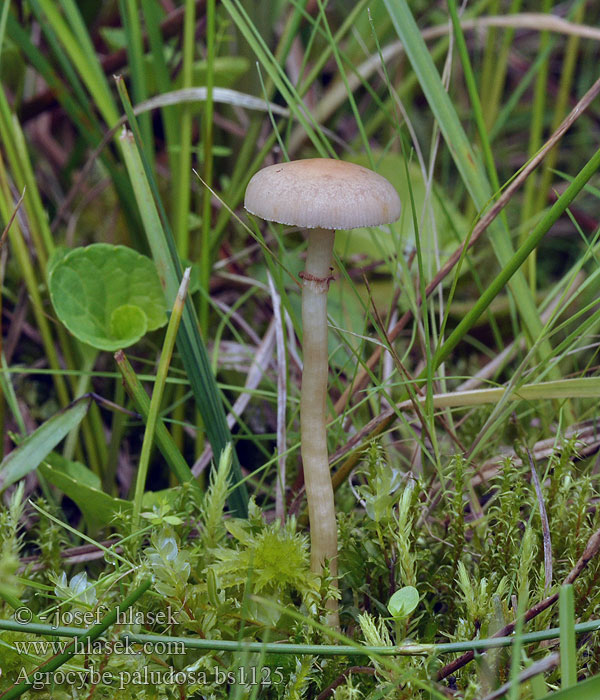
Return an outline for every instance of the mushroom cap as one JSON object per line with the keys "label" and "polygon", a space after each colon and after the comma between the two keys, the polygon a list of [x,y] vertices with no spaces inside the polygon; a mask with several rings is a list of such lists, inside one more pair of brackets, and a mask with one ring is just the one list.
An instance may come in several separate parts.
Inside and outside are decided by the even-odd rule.
{"label": "mushroom cap", "polygon": [[366,226],[376,226],[393,222],[400,217],[401,204],[396,190],[386,178],[362,166],[335,159],[316,158],[293,161],[269,166],[257,172],[251,179],[246,189],[244,206],[250,213],[270,221],[307,228],[348,229]]}

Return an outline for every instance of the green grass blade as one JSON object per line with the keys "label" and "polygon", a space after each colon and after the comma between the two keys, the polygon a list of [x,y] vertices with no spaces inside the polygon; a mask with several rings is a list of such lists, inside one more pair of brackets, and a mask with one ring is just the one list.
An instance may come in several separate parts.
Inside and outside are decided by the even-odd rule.
{"label": "green grass blade", "polygon": [[[534,401],[576,398],[595,398],[600,395],[600,377],[582,377],[571,379],[559,380],[522,385],[514,389],[510,395],[510,400],[519,400]],[[456,391],[432,395],[431,400],[431,407],[437,409],[481,405],[498,402],[505,397],[506,391],[505,387],[478,389],[467,391]],[[427,396],[417,396],[412,399],[404,401],[396,407],[400,409],[410,409],[414,401],[425,404]]]}
{"label": "green grass blade", "polygon": [[[184,366],[214,454],[219,454],[232,439],[227,423],[222,401],[210,364],[204,343],[199,332],[197,319],[192,305],[188,297],[177,342]],[[150,183],[151,174],[145,169],[131,132],[123,132],[121,139],[125,160],[159,276],[163,282],[168,306],[173,304],[179,284],[181,269],[174,242],[163,211],[162,222],[156,206],[163,208],[158,197],[154,198]],[[229,501],[230,508],[239,516],[246,517],[248,496],[239,464],[234,453],[231,477],[233,489]],[[136,123],[125,96],[124,102],[131,122]]]}
{"label": "green grass blade", "polygon": [[[172,209],[173,207],[173,231],[179,255],[186,260],[189,256],[189,231],[188,220],[191,197],[190,185],[191,171],[192,113],[190,105],[186,104],[180,106],[179,116],[178,144],[178,153],[176,169],[174,173],[174,183]],[[194,49],[195,0],[186,0],[183,31],[182,88],[192,87],[192,74]]]}
{"label": "green grass blade", "polygon": [[154,441],[164,389],[187,294],[191,269],[187,268],[184,274],[169,321],[158,366],[154,387],[151,398],[139,462],[133,502],[132,529],[132,535],[138,529],[143,497],[150,459],[151,451]]}
{"label": "green grass blade", "polygon": [[437,352],[434,358],[434,363],[436,367],[445,360],[467,332],[526,260],[531,251],[535,249],[552,226],[564,212],[573,200],[600,166],[600,148],[573,180],[551,208],[542,218],[530,234],[527,240],[513,255],[507,262],[503,269],[483,293],[471,309],[450,335],[444,344]]}
{"label": "green grass blade", "polygon": [[0,490],[3,490],[37,468],[44,459],[69,432],[78,426],[88,412],[91,402],[91,397],[84,397],[46,421],[20,443],[18,447],[11,451],[0,464]]}
{"label": "green grass blade", "polygon": [[[32,7],[36,12],[49,44],[60,65],[61,76],[33,43],[25,31],[13,16],[9,13],[7,29],[13,41],[17,44],[33,67],[37,70],[50,88],[63,108],[91,149],[95,149],[102,140],[104,134],[99,122],[90,106],[90,101],[59,41],[46,21],[43,14],[36,1],[32,0]],[[139,237],[140,225],[136,215],[132,191],[127,180],[116,166],[109,149],[104,149],[100,156],[122,203],[122,210],[129,223],[130,236],[139,250],[144,251],[143,238]],[[62,73],[66,77],[66,81],[62,79]]]}
{"label": "green grass blade", "polygon": [[[406,0],[384,0],[396,30],[431,108],[460,175],[477,209],[481,212],[491,201],[493,193],[484,170],[479,163],[442,82]],[[534,299],[521,271],[516,270],[509,277],[511,290],[518,304],[527,338],[531,344],[537,339],[543,329]],[[502,268],[509,263],[514,251],[508,231],[496,220],[490,228],[490,239],[495,254]],[[551,346],[545,338],[540,347],[540,358],[549,357],[551,353]],[[552,379],[558,379],[560,375],[557,368]]]}
{"label": "green grass blade", "polygon": [[577,658],[575,638],[575,621],[574,594],[572,585],[563,585],[560,590],[559,599],[560,643],[561,687],[565,689],[575,685],[577,682]]}
{"label": "green grass blade", "polygon": [[100,135],[99,124],[88,96],[76,70],[64,49],[54,27],[46,18],[37,0],[31,0],[30,4],[43,32],[50,49],[50,54],[57,60],[59,73],[54,68],[39,49],[31,43],[28,35],[13,17],[9,17],[9,30],[24,52],[31,63],[41,74],[55,93],[59,102],[64,105],[74,122],[86,131],[94,127]]}
{"label": "green grass blade", "polygon": [[[168,93],[172,88],[165,56],[163,39],[159,27],[163,14],[157,0],[143,0],[142,5],[152,58],[152,68],[157,88],[158,94]],[[170,172],[175,174],[177,157],[174,151],[174,147],[177,142],[178,123],[175,107],[167,108],[162,109],[161,116],[163,121],[166,137],[166,149]]]}
{"label": "green grass blade", "polygon": [[[155,432],[155,438],[157,446],[163,455],[171,470],[181,483],[190,482],[196,486],[198,485],[190,469],[165,426],[163,422],[159,420],[156,425]],[[123,378],[123,382],[127,392],[134,404],[135,408],[142,416],[145,421],[148,417],[150,408],[150,400],[145,390],[123,352],[119,351],[115,355],[115,359]]]}
{"label": "green grass blade", "polygon": [[[137,105],[147,99],[148,94],[146,84],[146,68],[144,62],[144,54],[140,18],[137,0],[120,0],[119,4],[123,25],[125,31],[133,99]],[[143,137],[144,147],[149,156],[153,155],[153,145],[154,141],[151,128],[150,115],[142,115],[139,120],[140,127]]]}
{"label": "green grass blade", "polygon": [[600,675],[596,675],[570,687],[545,696],[549,700],[597,700],[600,695]]}
{"label": "green grass blade", "polygon": [[212,267],[211,238],[212,224],[212,204],[213,168],[213,98],[214,76],[215,42],[215,0],[206,0],[206,33],[207,37],[206,58],[207,63],[206,80],[207,97],[204,106],[203,138],[204,142],[203,165],[203,175],[204,185],[202,207],[201,247],[200,252],[200,284],[204,293],[200,295],[199,304],[199,317],[201,332],[206,333],[208,329],[209,311],[209,298],[210,278]]}
{"label": "green grass blade", "polygon": [[[66,407],[69,402],[69,393],[65,382],[60,370],[60,365],[54,340],[41,296],[39,282],[35,272],[29,249],[26,244],[17,219],[15,219],[9,229],[8,235],[11,243],[11,248],[20,268],[28,293],[31,299],[34,315],[42,337],[44,348],[50,367],[54,370],[53,379],[59,400],[62,406]],[[9,189],[9,177],[5,170],[4,163],[0,155],[0,216],[5,226],[9,223],[14,211],[14,205]],[[5,139],[7,130],[1,126],[3,120],[0,114],[0,138]],[[0,90],[0,102],[4,101],[4,94]]]}
{"label": "green grass blade", "polygon": [[95,104],[108,126],[113,126],[118,120],[119,116],[116,105],[101,67],[87,30],[84,25],[76,5],[70,0],[61,0],[71,26],[70,28],[59,10],[58,4],[53,0],[39,0],[40,6],[44,13],[46,21],[52,26],[72,63],[79,73]]}
{"label": "green grass blade", "polygon": [[286,104],[297,120],[301,123],[313,145],[321,157],[334,156],[333,151],[328,141],[323,138],[318,128],[311,116],[306,111],[300,97],[283,70],[254,26],[239,0],[221,0],[224,6],[241,33],[249,44],[276,87],[281,94]]}

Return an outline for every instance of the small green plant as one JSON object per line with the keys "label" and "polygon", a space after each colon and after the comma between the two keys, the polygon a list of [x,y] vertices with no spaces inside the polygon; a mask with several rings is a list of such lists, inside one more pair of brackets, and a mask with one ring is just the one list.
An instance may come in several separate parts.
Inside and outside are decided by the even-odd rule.
{"label": "small green plant", "polygon": [[419,594],[416,588],[412,586],[406,586],[399,589],[393,594],[388,603],[388,608],[392,617],[396,621],[401,620],[411,614],[418,604],[419,600]]}
{"label": "small green plant", "polygon": [[130,248],[99,243],[68,251],[58,248],[48,265],[48,275],[50,296],[59,319],[79,340],[101,350],[116,350],[130,346],[139,340],[149,331],[155,330],[166,324],[165,299],[155,267],[151,260]]}

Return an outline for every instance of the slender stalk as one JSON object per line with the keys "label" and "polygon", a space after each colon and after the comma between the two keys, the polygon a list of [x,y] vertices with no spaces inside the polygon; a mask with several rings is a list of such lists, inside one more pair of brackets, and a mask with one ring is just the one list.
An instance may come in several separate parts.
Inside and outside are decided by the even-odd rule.
{"label": "slender stalk", "polygon": [[560,645],[561,681],[561,687],[564,689],[576,685],[577,681],[577,653],[575,637],[575,617],[574,594],[572,584],[562,585],[559,594]]}
{"label": "slender stalk", "polygon": [[[192,113],[190,104],[183,104],[180,109],[179,124],[180,142],[178,168],[174,176],[173,205],[174,212],[173,219],[173,227],[178,253],[185,260],[189,255],[189,248],[190,242],[188,224],[188,218],[191,197],[190,190],[191,160],[192,128]],[[195,9],[195,4],[193,0],[186,0],[185,7],[183,39],[182,88],[193,87],[194,29],[196,20]]]}
{"label": "slender stalk", "polygon": [[[320,574],[325,560],[329,561],[331,575],[335,578],[337,574],[337,530],[333,491],[329,469],[326,433],[326,403],[328,368],[327,323],[327,295],[333,251],[334,231],[314,229],[308,232],[308,249],[303,281],[302,299],[303,353],[304,363],[302,380],[300,414],[301,426],[301,450],[309,515],[311,543],[311,569]],[[331,623],[338,627],[337,610],[337,600],[331,599],[327,604],[332,613]]]}
{"label": "slender stalk", "polygon": [[[202,224],[200,260],[200,280],[202,289],[209,291],[212,263],[211,248],[212,214],[211,207],[213,176],[213,105],[214,70],[215,50],[215,0],[207,0],[206,7],[206,60],[207,64],[206,75],[206,87],[207,91],[204,109],[203,137],[204,141],[204,166],[203,173],[205,185],[203,195]],[[206,337],[209,327],[209,296],[201,293],[198,312],[201,332]]]}
{"label": "slender stalk", "polygon": [[183,311],[190,278],[191,268],[186,268],[183,277],[168,325],[162,352],[159,362],[155,384],[150,404],[139,463],[133,502],[132,527],[132,533],[135,533],[139,526],[139,522],[151,452],[154,443],[156,427],[158,423],[160,407],[173,351]]}
{"label": "slender stalk", "polygon": [[[355,644],[323,645],[279,642],[273,643],[215,639],[154,634],[123,632],[117,638],[132,643],[162,643],[175,642],[183,644],[186,649],[195,649],[217,651],[257,653],[327,656],[425,656],[435,654],[452,654],[471,650],[482,651],[489,649],[514,646],[515,637],[511,635],[435,644],[408,643],[395,646],[375,646]],[[87,630],[78,627],[60,626],[37,622],[38,618],[34,614],[32,623],[20,623],[13,619],[0,619],[0,630],[33,634],[47,635],[51,637],[79,637]],[[561,628],[555,627],[534,632],[523,634],[520,639],[522,644],[532,644],[559,637]],[[600,620],[596,619],[574,625],[575,634],[587,634],[600,630]],[[15,609],[23,605],[21,601],[15,597],[2,594],[9,604]]]}
{"label": "slender stalk", "polygon": [[[165,459],[171,471],[180,483],[189,482],[196,488],[197,483],[190,469],[161,419],[156,421],[155,432],[155,442]],[[136,410],[141,414],[143,419],[147,423],[150,411],[150,399],[124,353],[121,349],[114,357],[122,376],[124,389],[130,397]]]}

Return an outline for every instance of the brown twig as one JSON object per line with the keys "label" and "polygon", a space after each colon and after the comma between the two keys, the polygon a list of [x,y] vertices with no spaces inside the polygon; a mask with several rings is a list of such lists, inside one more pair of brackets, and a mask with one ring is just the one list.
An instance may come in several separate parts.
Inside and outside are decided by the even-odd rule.
{"label": "brown twig", "polygon": [[[589,539],[583,553],[574,567],[564,580],[562,585],[571,584],[576,580],[592,558],[596,556],[600,550],[600,530],[597,530]],[[469,651],[464,654],[442,668],[437,675],[437,680],[441,680],[454,673],[471,661],[474,657],[474,651]],[[556,593],[540,601],[526,611],[524,618],[526,623],[544,611],[558,601],[559,593]],[[509,636],[514,632],[517,622],[513,621],[502,628],[495,633],[491,638]]]}
{"label": "brown twig", "polygon": [[[60,552],[60,556],[63,560],[65,564],[70,564],[81,563],[103,558],[106,555],[104,549],[92,544],[87,544],[66,549]],[[45,568],[46,564],[42,561],[40,555],[33,555],[20,558],[20,563],[18,571],[20,574],[29,566],[28,572],[38,571]],[[100,543],[104,547],[114,547],[114,552],[118,554],[122,553],[122,548],[116,545],[115,540],[106,540]]]}
{"label": "brown twig", "polygon": [[22,193],[20,197],[17,202],[16,202],[9,220],[4,229],[0,237],[0,252],[5,244],[6,239],[8,235],[10,229],[14,221],[18,211],[22,204],[24,200],[26,189],[24,188]]}

